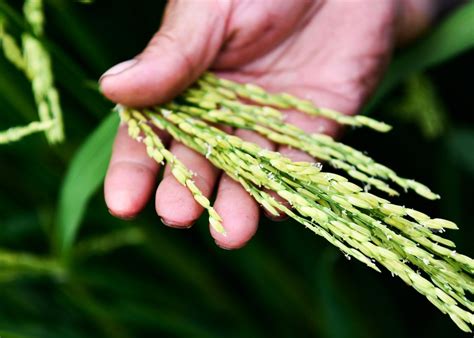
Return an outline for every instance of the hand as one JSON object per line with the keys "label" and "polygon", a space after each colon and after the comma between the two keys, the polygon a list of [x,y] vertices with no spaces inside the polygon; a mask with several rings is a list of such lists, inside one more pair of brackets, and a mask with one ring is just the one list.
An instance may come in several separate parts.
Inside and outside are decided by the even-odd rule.
{"label": "hand", "polygon": [[[209,68],[224,77],[241,82],[257,83],[272,92],[287,92],[313,101],[317,105],[334,109],[347,114],[355,114],[374,90],[388,62],[396,40],[405,40],[416,35],[426,27],[434,13],[432,0],[351,0],[310,1],[262,0],[198,0],[192,1],[173,1],[168,5],[162,27],[142,53],[133,59],[117,65],[104,74],[100,82],[103,93],[112,101],[130,106],[146,106],[166,102],[183,90]],[[227,236],[210,231],[219,246],[229,249],[242,247],[256,231],[259,218],[259,207],[240,185],[218,171],[203,156],[162,134],[163,140],[174,154],[197,175],[196,183],[205,195],[209,197],[218,181],[215,208],[222,217]],[[128,137],[126,128],[122,126],[118,131],[105,183],[105,200],[112,214],[124,218],[132,218],[144,207],[155,189],[158,164],[147,156],[144,146]],[[174,179],[169,168],[165,168],[164,177],[156,191],[155,203],[157,212],[165,224],[179,228],[190,227],[204,210],[193,199],[191,193]],[[288,111],[286,120],[309,132],[323,132],[335,136],[339,127],[327,120],[307,116],[294,111]],[[238,129],[234,134],[268,149],[277,150],[295,160],[314,161],[307,154],[274,144],[253,132]]]}

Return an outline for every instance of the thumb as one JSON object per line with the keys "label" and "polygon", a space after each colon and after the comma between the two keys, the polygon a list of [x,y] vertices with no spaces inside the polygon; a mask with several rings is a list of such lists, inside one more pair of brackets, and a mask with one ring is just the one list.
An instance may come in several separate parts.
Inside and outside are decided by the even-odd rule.
{"label": "thumb", "polygon": [[150,42],[144,51],[133,59],[121,63],[108,70],[99,80],[101,89],[104,95],[111,100],[124,105],[141,107],[161,103],[171,99],[197,79],[212,63],[223,43],[225,38],[226,24],[230,11],[229,1],[172,1],[166,9],[163,23],[160,29]]}

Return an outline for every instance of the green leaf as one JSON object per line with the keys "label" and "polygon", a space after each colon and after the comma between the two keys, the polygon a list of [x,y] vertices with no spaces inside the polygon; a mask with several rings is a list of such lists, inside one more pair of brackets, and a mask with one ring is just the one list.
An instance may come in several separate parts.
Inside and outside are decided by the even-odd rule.
{"label": "green leaf", "polygon": [[393,108],[396,118],[408,122],[415,124],[420,130],[426,139],[434,139],[440,137],[444,132],[448,125],[448,118],[442,101],[429,77],[423,74],[417,74],[408,78],[404,84],[405,94]]}
{"label": "green leaf", "polygon": [[474,47],[474,2],[471,2],[459,8],[433,29],[430,33],[410,47],[405,49],[396,55],[375,95],[364,110],[369,111],[391,90],[402,81],[411,75],[438,64],[460,54],[469,49]]}
{"label": "green leaf", "polygon": [[112,144],[118,125],[118,118],[117,114],[113,113],[103,121],[99,127],[94,131],[76,153],[70,165],[61,189],[59,201],[55,238],[56,248],[62,257],[66,258],[70,251],[89,200],[97,190],[103,181],[107,167],[111,152]]}
{"label": "green leaf", "polygon": [[65,36],[67,41],[74,47],[74,55],[80,55],[83,59],[87,61],[88,66],[92,67],[99,72],[104,71],[112,62],[109,50],[100,42],[95,33],[87,22],[87,18],[81,15],[73,2],[61,0],[47,0],[46,2],[49,6],[51,13],[48,20],[56,25],[54,26],[62,27],[61,33]]}
{"label": "green leaf", "polygon": [[467,170],[469,173],[474,174],[474,129],[458,129],[449,136],[448,141],[448,150],[454,161],[457,164],[461,167]]}
{"label": "green leaf", "polygon": [[22,334],[20,335],[21,334],[11,333],[13,332],[0,331],[0,337],[5,338],[26,338],[28,337]]}

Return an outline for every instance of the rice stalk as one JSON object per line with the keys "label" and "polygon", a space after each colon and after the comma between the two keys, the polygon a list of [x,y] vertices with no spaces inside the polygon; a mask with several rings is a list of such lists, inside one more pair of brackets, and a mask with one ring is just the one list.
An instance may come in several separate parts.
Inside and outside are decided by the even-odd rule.
{"label": "rice stalk", "polygon": [[[205,156],[211,163],[240,183],[249,194],[272,214],[285,213],[341,250],[347,258],[353,257],[379,272],[382,266],[414,288],[450,318],[464,331],[469,332],[474,324],[474,304],[471,297],[474,292],[474,260],[455,251],[455,244],[440,235],[447,229],[458,229],[454,222],[429,216],[416,210],[392,203],[385,198],[375,195],[343,176],[322,170],[321,163],[295,162],[277,152],[269,151],[220,130],[212,125],[216,123],[255,131],[273,141],[302,150],[346,172],[349,177],[392,195],[398,194],[386,181],[393,183],[406,190],[410,189],[428,199],[440,198],[419,182],[400,177],[391,169],[375,161],[363,153],[323,135],[309,134],[298,128],[285,123],[281,109],[292,108],[309,114],[323,116],[344,124],[367,126],[380,131],[388,131],[387,125],[365,117],[350,117],[314,106],[310,103],[285,94],[269,94],[259,87],[234,83],[207,73],[193,86],[173,101],[164,105],[140,110],[123,107],[119,109],[122,122],[128,125],[131,137],[145,144],[149,156],[159,162],[168,162],[172,167],[172,172],[179,182],[189,188],[198,203],[209,210],[210,224],[222,232],[221,219],[207,200],[193,184],[193,174],[164,147],[153,128],[168,132],[173,138]],[[273,191],[289,203],[288,208],[265,191]],[[258,104],[241,103],[240,98],[253,101]]]}
{"label": "rice stalk", "polygon": [[43,4],[42,0],[26,0],[23,9],[25,19],[32,31],[25,31],[21,37],[21,47],[16,41],[14,37],[9,34],[6,29],[6,18],[0,16],[0,42],[5,58],[24,74],[31,83],[34,97],[37,106],[39,118],[39,123],[32,122],[29,126],[13,128],[1,133],[5,135],[12,135],[12,130],[16,132],[14,136],[9,138],[5,137],[3,139],[4,143],[17,141],[30,134],[32,130],[40,131],[38,126],[44,127],[43,131],[49,143],[53,144],[62,142],[64,139],[64,130],[61,109],[58,92],[54,85],[54,79],[51,62],[51,58],[41,39],[44,31],[44,25]]}

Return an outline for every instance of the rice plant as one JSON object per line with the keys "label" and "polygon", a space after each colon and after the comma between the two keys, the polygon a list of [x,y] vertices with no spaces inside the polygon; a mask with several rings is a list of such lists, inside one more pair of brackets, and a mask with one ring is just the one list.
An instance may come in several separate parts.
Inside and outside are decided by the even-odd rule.
{"label": "rice plant", "polygon": [[54,86],[54,77],[52,71],[50,55],[44,46],[41,40],[44,30],[44,25],[43,4],[42,0],[29,0],[24,2],[23,12],[29,29],[22,34],[21,39],[21,47],[12,35],[7,32],[8,22],[5,16],[0,11],[0,43],[5,57],[23,73],[31,83],[32,88],[38,111],[39,121],[35,121],[25,126],[13,127],[0,133],[0,144],[8,143],[17,141],[28,135],[39,132],[44,132],[49,142],[53,144],[63,141],[64,135],[63,129],[62,114],[57,90]]}
{"label": "rice plant", "polygon": [[[275,142],[308,152],[312,156],[326,160],[333,167],[341,169],[360,182],[393,195],[398,193],[383,180],[391,181],[406,190],[411,189],[430,200],[440,198],[425,186],[413,180],[401,178],[392,170],[376,162],[366,155],[327,136],[309,134],[284,122],[283,113],[275,108],[300,110],[306,113],[329,118],[341,123],[358,126],[364,125],[379,131],[389,131],[389,126],[364,116],[346,116],[314,105],[287,94],[270,94],[256,85],[242,84],[218,78],[209,73],[171,103],[141,111],[118,106],[122,122],[128,126],[130,136],[146,145],[149,156],[159,163],[168,162],[175,179],[189,189],[196,201],[209,211],[209,224],[218,232],[226,234],[220,217],[193,181],[194,174],[166,148],[151,127],[168,132],[175,139],[205,156],[213,164],[241,184],[250,195],[273,215],[286,214],[338,248],[349,258],[353,257],[379,272],[376,262],[413,287],[456,323],[462,331],[471,332],[470,326],[474,324],[474,304],[468,297],[474,290],[474,260],[455,251],[453,242],[440,236],[447,229],[458,229],[454,223],[443,219],[432,218],[421,212],[392,203],[347,180],[342,176],[323,170],[321,163],[294,162],[278,153],[261,149],[256,145],[227,134],[208,123],[214,123],[256,131]],[[291,205],[287,207],[267,192],[272,191]],[[261,105],[241,103],[239,99],[251,100]]]}
{"label": "rice plant", "polygon": [[[172,102],[142,110],[119,106],[105,119],[110,107],[97,91],[96,78],[111,64],[133,52],[153,30],[163,4],[155,1],[147,4],[118,0],[113,6],[99,1],[28,0],[24,2],[0,0],[0,127],[0,175],[0,285],[0,336],[5,337],[146,337],[159,335],[182,337],[283,337],[306,336],[346,337],[455,336],[460,331],[437,314],[430,302],[465,332],[473,328],[471,237],[472,158],[473,130],[467,113],[472,105],[466,98],[471,62],[454,57],[473,46],[472,31],[466,29],[474,13],[472,4],[454,13],[422,40],[396,54],[387,76],[367,110],[387,111],[417,97],[412,79],[430,78],[446,113],[435,141],[425,141],[393,115],[385,116],[395,128],[366,115],[348,117],[286,94],[272,93],[253,85],[232,82],[207,73]],[[173,167],[172,173],[208,212],[210,225],[222,234],[226,231],[217,212],[194,184],[193,174],[166,149],[153,131],[160,128],[202,155],[241,184],[268,213],[289,215],[292,220],[277,224],[263,218],[259,235],[244,249],[234,252],[217,251],[205,231],[208,220],[202,218],[188,234],[158,227],[152,211],[129,223],[112,219],[97,191],[102,183],[119,119],[128,125],[131,137],[144,143],[150,157]],[[352,128],[342,142],[320,134],[308,134],[285,122],[280,110],[288,108],[325,117]],[[213,127],[216,123],[255,131],[274,142],[303,150],[322,162],[293,162],[276,152],[267,151]],[[145,19],[138,25],[116,25],[118,18],[128,17],[132,7]],[[428,85],[412,110],[423,110],[434,95]],[[429,73],[424,70],[449,59],[453,60]],[[445,234],[458,225],[433,214],[455,220],[462,230]],[[397,142],[402,138],[412,146],[399,150]],[[450,79],[463,84],[450,93]],[[288,203],[283,204],[266,192],[271,190]],[[366,129],[392,133],[382,138]],[[397,90],[399,83],[406,84],[407,94]],[[434,191],[407,176],[433,185]],[[422,111],[416,121],[421,125],[425,115]],[[300,224],[318,236],[299,230]],[[400,287],[399,278],[413,288]],[[426,297],[413,297],[412,289]]]}

